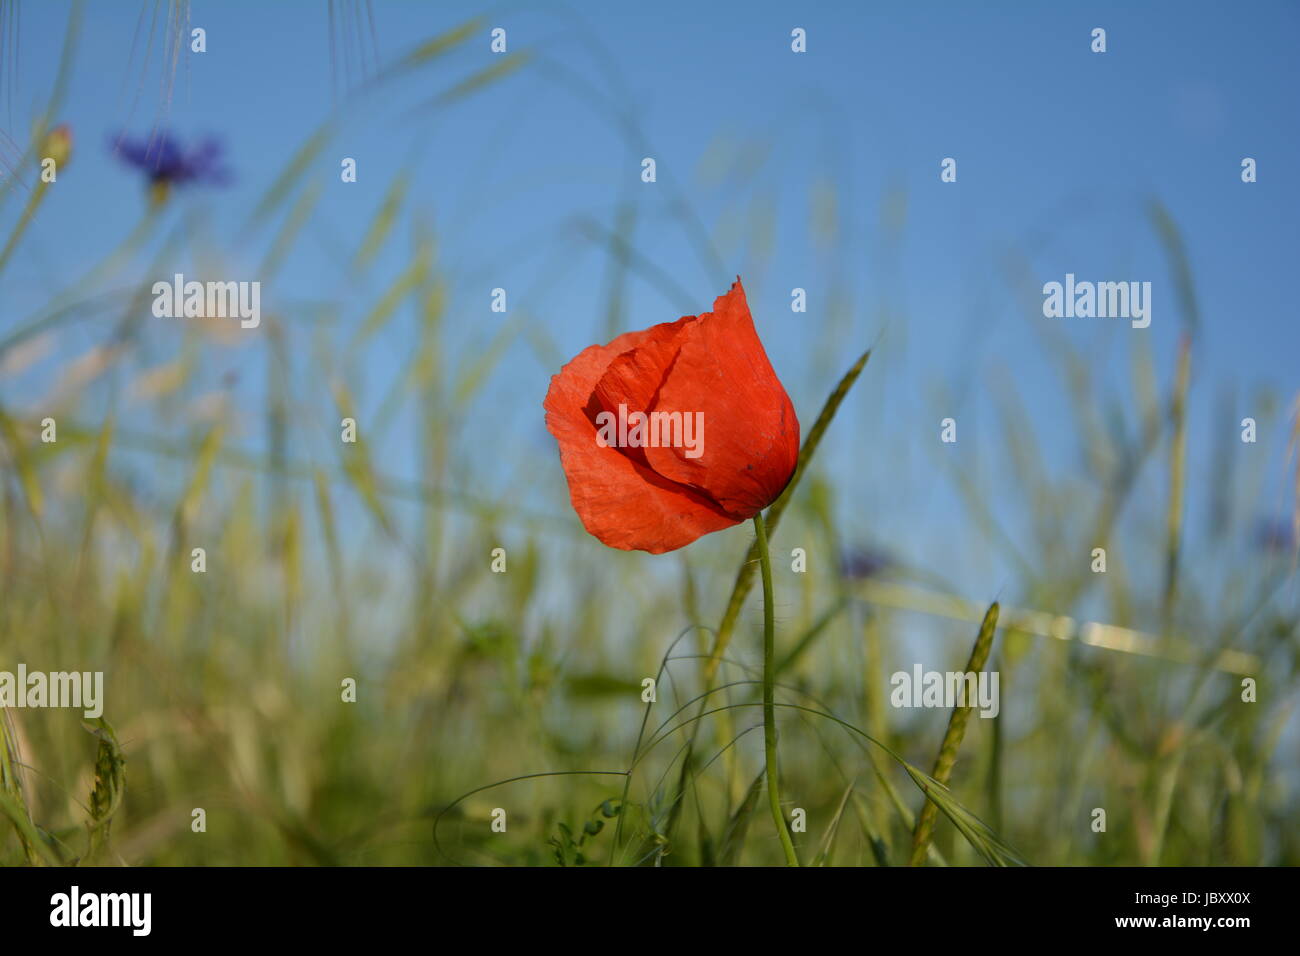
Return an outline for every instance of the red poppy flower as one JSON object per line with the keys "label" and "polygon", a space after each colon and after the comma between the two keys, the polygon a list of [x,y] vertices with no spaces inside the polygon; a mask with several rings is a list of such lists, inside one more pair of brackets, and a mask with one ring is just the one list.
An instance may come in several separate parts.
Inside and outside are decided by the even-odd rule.
{"label": "red poppy flower", "polygon": [[727,294],[716,299],[712,312],[621,335],[609,343],[586,348],[553,377],[544,403],[547,427],[557,440],[573,506],[588,531],[610,547],[661,553],[682,547],[703,535],[748,520],[776,499],[792,478],[799,454],[799,424],[788,395],[776,375],[757,335],[739,278]]}

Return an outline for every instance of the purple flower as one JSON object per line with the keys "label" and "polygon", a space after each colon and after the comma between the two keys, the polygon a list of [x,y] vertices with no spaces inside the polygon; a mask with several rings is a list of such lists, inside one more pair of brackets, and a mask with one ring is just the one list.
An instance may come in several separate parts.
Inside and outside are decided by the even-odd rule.
{"label": "purple flower", "polygon": [[231,177],[229,171],[222,163],[223,149],[219,139],[208,137],[187,148],[170,132],[163,131],[142,140],[134,140],[120,134],[113,143],[114,152],[127,164],[144,172],[155,187],[179,186],[193,184],[221,186],[228,183]]}
{"label": "purple flower", "polygon": [[882,573],[895,567],[895,563],[891,556],[882,551],[867,547],[851,547],[840,556],[840,572],[843,577],[850,580],[864,580],[879,577]]}
{"label": "purple flower", "polygon": [[1291,518],[1265,518],[1259,519],[1256,525],[1255,538],[1256,545],[1260,550],[1271,553],[1289,553],[1296,547],[1295,524]]}

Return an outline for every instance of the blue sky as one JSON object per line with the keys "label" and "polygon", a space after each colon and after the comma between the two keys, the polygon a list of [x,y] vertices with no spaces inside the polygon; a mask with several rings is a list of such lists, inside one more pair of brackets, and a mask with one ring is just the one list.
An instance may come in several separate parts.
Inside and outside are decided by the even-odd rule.
{"label": "blue sky", "polygon": [[[921,3],[608,3],[456,5],[375,0],[375,45],[384,63],[481,11],[486,28],[439,63],[357,104],[310,173],[325,190],[303,238],[263,298],[264,310],[331,298],[344,306],[325,334],[345,343],[383,287],[410,262],[412,225],[431,223],[449,276],[448,355],[463,371],[509,319],[488,310],[492,287],[543,327],[561,361],[607,335],[608,250],[576,225],[610,229],[622,203],[637,207],[633,245],[648,269],[629,276],[620,330],[706,310],[737,273],[743,275],[759,331],[807,426],[836,375],[869,343],[879,348],[825,455],[850,526],[983,594],[1000,587],[1008,569],[964,546],[971,528],[935,458],[951,452],[998,488],[989,460],[1000,446],[990,383],[1010,380],[1027,403],[1052,474],[1078,467],[1078,436],[1044,332],[1075,342],[1120,403],[1129,395],[1130,351],[1147,346],[1167,391],[1182,325],[1168,263],[1146,211],[1158,199],[1183,231],[1200,305],[1189,448],[1193,463],[1192,510],[1204,504],[1206,470],[1221,428],[1232,430],[1262,389],[1288,400],[1299,388],[1300,333],[1295,312],[1297,107],[1300,10],[1295,3],[991,4]],[[361,78],[332,68],[325,4],[194,1],[190,22],[207,30],[207,52],[184,57],[170,106],[160,103],[157,37],[146,69],[139,2],[89,4],[62,120],[74,128],[75,154],[0,283],[0,332],[7,333],[124,238],[145,209],[141,182],[108,154],[106,139],[120,128],[143,133],[158,116],[182,136],[221,135],[238,181],[227,189],[176,196],[167,227],[194,216],[192,233],[224,251],[228,279],[252,279],[270,233],[237,240],[248,212],[300,144],[335,108],[329,85]],[[545,356],[520,337],[485,384],[469,414],[481,422],[462,448],[479,462],[475,486],[501,491],[543,468],[546,509],[562,510],[558,471],[539,413],[550,373]],[[1120,319],[1046,319],[1011,288],[1008,263],[1019,261],[1032,283],[1078,278],[1153,282],[1153,326],[1139,332]],[[20,59],[4,77],[0,125],[20,140],[51,87],[70,4],[23,3]],[[362,408],[373,411],[409,353],[416,320],[404,310],[354,363]],[[412,202],[369,279],[351,278],[345,266],[395,174],[410,167]],[[525,70],[445,109],[420,105],[493,62],[487,27],[505,27],[510,50],[536,54]],[[265,350],[252,343],[204,353],[205,375],[242,374],[241,398],[259,409]],[[54,356],[24,379],[0,384],[0,396],[21,405],[58,363],[105,337],[103,326],[67,329]],[[1258,513],[1279,512],[1285,441],[1280,423],[1251,450],[1268,475]],[[385,464],[412,475],[415,461],[403,437],[419,420],[410,408],[389,428]],[[161,363],[180,347],[174,331],[150,328],[147,347]],[[1233,422],[1216,418],[1215,398],[1230,385],[1242,395]],[[959,419],[959,445],[945,453],[936,439],[942,413]],[[339,183],[340,157],[358,160],[359,182]],[[809,313],[790,312],[791,288],[808,289]],[[310,380],[309,330],[293,374]],[[635,120],[632,138],[592,98]],[[655,157],[659,182],[640,182],[641,156]],[[1259,182],[1241,183],[1240,160],[1258,160]],[[958,182],[939,182],[942,158],[958,160]],[[1090,52],[1092,28],[1107,29],[1107,53]],[[808,53],[790,52],[792,28],[806,29]],[[1014,526],[1020,502],[1004,495],[996,503]],[[689,208],[701,232],[683,226],[679,209]],[[332,408],[306,431],[328,432]],[[818,229],[833,207],[834,232]]]}

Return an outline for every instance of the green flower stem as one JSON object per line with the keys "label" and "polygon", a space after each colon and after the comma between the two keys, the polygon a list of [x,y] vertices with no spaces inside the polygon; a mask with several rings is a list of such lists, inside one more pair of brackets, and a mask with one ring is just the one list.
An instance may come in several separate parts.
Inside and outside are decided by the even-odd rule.
{"label": "green flower stem", "polygon": [[772,577],[768,543],[763,515],[760,511],[753,518],[757,537],[757,550],[760,563],[764,600],[763,701],[765,768],[769,804],[788,865],[798,867],[799,863],[782,811],[779,788],[779,773],[774,706],[774,610]]}

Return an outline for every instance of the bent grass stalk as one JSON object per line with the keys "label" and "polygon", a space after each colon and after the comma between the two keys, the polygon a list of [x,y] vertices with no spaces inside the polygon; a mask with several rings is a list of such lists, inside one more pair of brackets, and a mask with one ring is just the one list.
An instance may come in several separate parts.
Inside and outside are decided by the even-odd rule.
{"label": "bent grass stalk", "polygon": [[763,695],[763,718],[765,762],[769,804],[788,865],[798,867],[799,862],[782,813],[779,788],[779,770],[774,708],[774,615],[772,578],[768,543],[763,515],[760,510],[753,519],[757,537],[756,546],[760,561],[764,600]]}
{"label": "bent grass stalk", "polygon": [[[845,374],[828,397],[819,415],[802,446],[794,475],[785,489],[769,509],[770,525],[774,531],[822,438],[847,394],[870,359],[871,352],[868,348]],[[715,676],[744,602],[753,582],[753,565],[756,559],[756,546],[750,550],[738,571],[735,583],[715,639],[705,673],[707,683],[711,683]]]}
{"label": "bent grass stalk", "polygon": [[[802,445],[794,474],[786,488],[768,510],[770,528],[774,530],[838,409],[869,360],[872,349],[867,349],[839,381],[828,397]],[[736,621],[753,582],[753,565],[758,558],[756,542],[748,551],[738,570],[723,618],[715,635],[709,657],[704,666],[704,685],[706,690],[713,686]],[[699,728],[698,722],[692,729],[678,778],[678,792],[684,794],[692,769]],[[665,833],[671,838],[676,828],[685,800],[679,800],[674,806]]]}
{"label": "bent grass stalk", "polygon": [[[945,787],[948,783],[966,727],[973,706],[954,706],[931,776],[934,780]],[[999,605],[995,601],[987,610],[965,669],[967,673],[980,674],[989,657],[999,615]],[[938,809],[933,799],[927,799],[917,820],[913,838],[910,865],[917,866],[925,861]]]}

